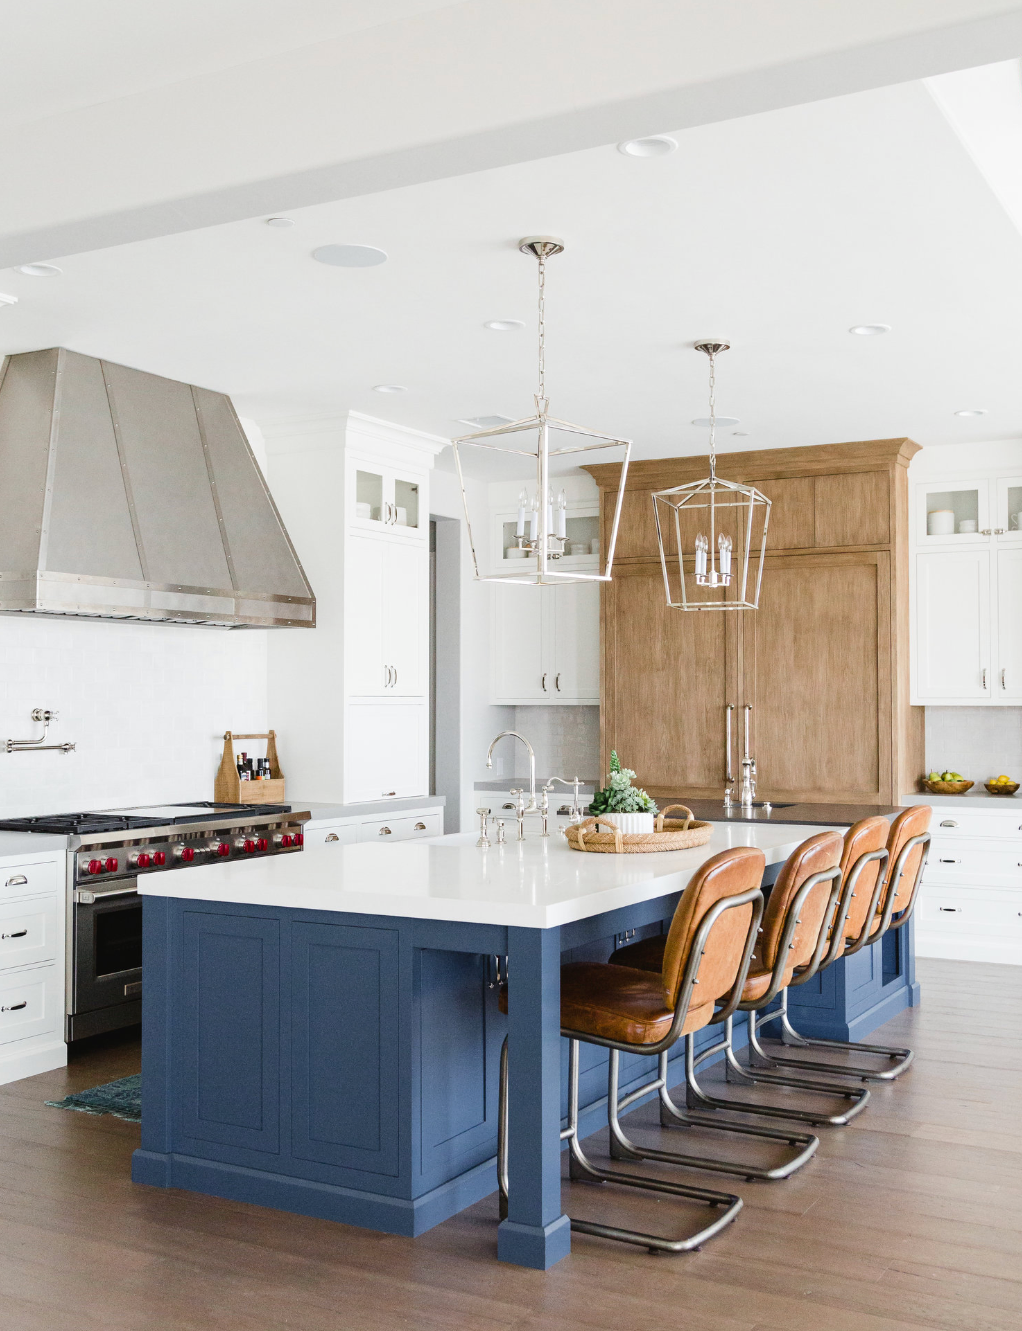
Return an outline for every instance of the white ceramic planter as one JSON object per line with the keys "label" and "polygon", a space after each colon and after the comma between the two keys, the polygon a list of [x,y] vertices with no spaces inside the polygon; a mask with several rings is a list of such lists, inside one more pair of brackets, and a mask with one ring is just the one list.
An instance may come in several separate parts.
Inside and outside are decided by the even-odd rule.
{"label": "white ceramic planter", "polygon": [[599,815],[601,822],[611,823],[619,828],[623,834],[641,834],[654,832],[654,813],[626,813],[614,812]]}

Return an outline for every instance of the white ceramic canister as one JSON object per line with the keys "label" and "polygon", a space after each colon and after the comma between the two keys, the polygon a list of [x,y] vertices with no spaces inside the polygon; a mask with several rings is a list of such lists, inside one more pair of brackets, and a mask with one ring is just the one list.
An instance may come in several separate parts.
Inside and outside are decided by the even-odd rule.
{"label": "white ceramic canister", "polygon": [[952,509],[932,510],[927,515],[927,534],[934,535],[949,535],[955,533],[955,516]]}
{"label": "white ceramic canister", "polygon": [[600,821],[610,823],[618,827],[623,834],[643,834],[655,832],[654,814],[645,812],[628,813],[615,812],[599,814]]}

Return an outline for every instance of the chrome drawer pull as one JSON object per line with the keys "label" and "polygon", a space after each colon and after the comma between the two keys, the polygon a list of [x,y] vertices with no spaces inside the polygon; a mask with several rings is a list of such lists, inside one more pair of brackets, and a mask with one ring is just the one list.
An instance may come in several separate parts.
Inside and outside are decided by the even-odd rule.
{"label": "chrome drawer pull", "polygon": [[384,826],[379,829],[378,835],[383,836],[392,834],[392,830],[388,826]]}
{"label": "chrome drawer pull", "polygon": [[391,797],[396,795],[396,790],[392,790],[388,792],[381,792],[382,797]]}
{"label": "chrome drawer pull", "polygon": [[0,940],[6,940],[20,938],[26,936],[28,932],[28,929],[23,929],[17,932],[0,934]]}
{"label": "chrome drawer pull", "polygon": [[20,874],[13,876],[7,880],[6,886],[23,885],[27,884],[28,880],[26,876]]}
{"label": "chrome drawer pull", "polygon": [[21,1010],[27,1007],[27,1000],[24,1000],[18,1003],[8,1006],[0,1006],[0,1013],[7,1012],[12,1012]]}
{"label": "chrome drawer pull", "polygon": [[951,828],[956,827],[959,825],[957,821],[948,819],[949,820],[943,820],[940,824],[941,827],[947,827]]}
{"label": "chrome drawer pull", "polygon": [[962,908],[940,907],[939,910],[945,913],[959,913]]}
{"label": "chrome drawer pull", "polygon": [[948,864],[952,864],[959,863],[960,860],[952,858],[940,858],[939,861],[941,863]]}
{"label": "chrome drawer pull", "polygon": [[339,835],[335,833],[331,832],[325,838],[325,843],[337,842],[340,840]]}
{"label": "chrome drawer pull", "polygon": [[423,822],[419,822],[414,825],[414,830],[418,831],[422,831],[427,830],[426,826]]}

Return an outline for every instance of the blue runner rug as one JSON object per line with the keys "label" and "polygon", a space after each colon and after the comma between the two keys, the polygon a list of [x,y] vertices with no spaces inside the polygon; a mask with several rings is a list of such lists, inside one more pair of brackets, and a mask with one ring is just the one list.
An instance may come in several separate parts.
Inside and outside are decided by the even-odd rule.
{"label": "blue runner rug", "polygon": [[141,1122],[141,1074],[135,1074],[115,1081],[69,1095],[62,1100],[45,1102],[48,1106],[88,1113],[96,1115],[109,1114],[128,1121]]}

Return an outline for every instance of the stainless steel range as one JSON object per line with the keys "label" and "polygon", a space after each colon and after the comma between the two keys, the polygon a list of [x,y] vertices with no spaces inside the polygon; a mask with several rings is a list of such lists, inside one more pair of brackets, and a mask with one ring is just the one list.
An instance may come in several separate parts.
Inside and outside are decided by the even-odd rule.
{"label": "stainless steel range", "polygon": [[135,888],[138,876],[198,865],[301,852],[304,843],[303,826],[311,814],[292,811],[288,805],[198,803],[145,806],[84,813],[0,820],[0,830],[66,835],[68,839],[67,997],[65,1038],[67,1042],[134,1024],[141,1020],[142,970],[142,899]]}

